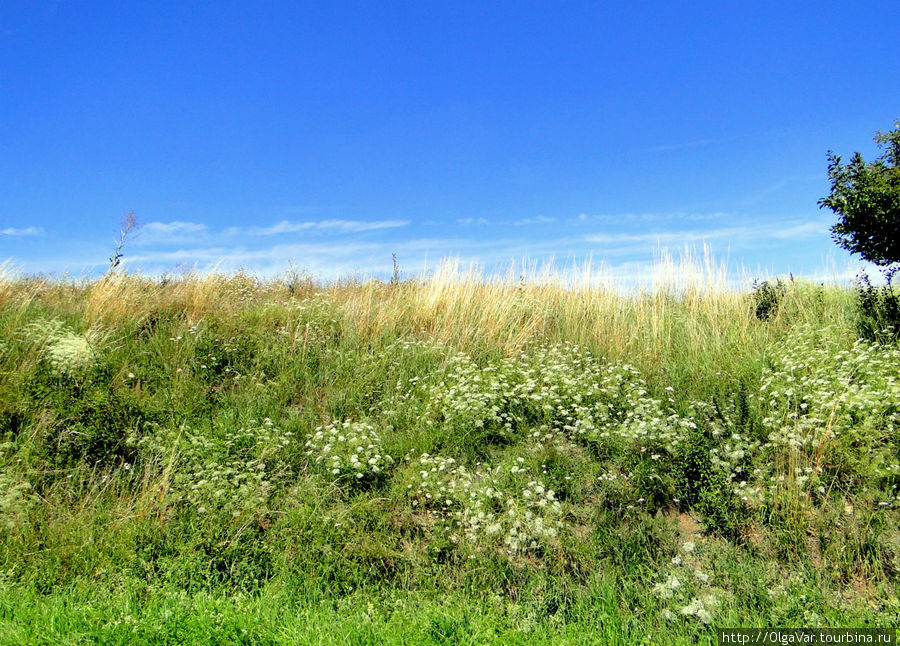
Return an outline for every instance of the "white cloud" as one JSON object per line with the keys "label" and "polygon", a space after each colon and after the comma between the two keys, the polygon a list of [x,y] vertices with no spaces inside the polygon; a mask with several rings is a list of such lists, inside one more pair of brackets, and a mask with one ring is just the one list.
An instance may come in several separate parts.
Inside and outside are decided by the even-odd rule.
{"label": "white cloud", "polygon": [[343,233],[361,232],[365,231],[405,227],[411,223],[407,220],[358,221],[354,220],[332,219],[317,221],[295,222],[284,220],[268,227],[257,227],[251,228],[246,231],[249,235],[261,236],[276,235],[309,231],[315,231],[319,232],[332,231]]}
{"label": "white cloud", "polygon": [[477,218],[467,217],[469,218],[458,219],[456,223],[463,225],[471,225],[475,224],[482,225],[486,225],[489,223],[487,219],[482,217],[475,219]]}
{"label": "white cloud", "polygon": [[250,238],[247,245],[200,245],[175,249],[148,249],[138,254],[126,254],[126,266],[153,274],[163,274],[182,264],[192,265],[200,272],[216,271],[232,272],[242,268],[267,276],[282,274],[290,263],[319,277],[328,279],[348,276],[358,272],[366,275],[381,274],[389,275],[392,269],[392,254],[396,252],[400,264],[412,275],[434,264],[426,260],[462,255],[474,262],[486,263],[503,262],[518,252],[539,252],[537,244],[528,248],[497,240],[457,238],[417,238],[405,240],[378,241],[302,242],[260,246],[249,246],[258,239]]}
{"label": "white cloud", "polygon": [[545,224],[552,223],[556,222],[557,218],[539,215],[534,217],[526,218],[521,219],[514,222],[514,225],[520,226],[538,224]]}
{"label": "white cloud", "polygon": [[206,224],[196,223],[181,221],[174,221],[166,223],[155,221],[147,224],[142,227],[142,231],[163,234],[174,234],[193,233],[209,229]]}
{"label": "white cloud", "polygon": [[154,221],[143,225],[138,229],[135,235],[135,243],[140,245],[161,244],[180,242],[197,239],[208,232],[208,226],[204,224],[182,221],[162,222]]}
{"label": "white cloud", "polygon": [[829,228],[825,222],[805,221],[792,223],[772,222],[755,226],[739,226],[714,229],[674,232],[598,234],[590,234],[583,237],[584,242],[602,244],[659,244],[665,246],[672,246],[688,244],[704,240],[716,240],[726,239],[738,245],[743,242],[751,241],[756,242],[764,240],[791,240],[820,235],[824,235]]}
{"label": "white cloud", "polygon": [[0,229],[0,235],[11,236],[36,236],[44,234],[44,229],[40,227],[29,226],[25,228],[16,228],[12,227]]}
{"label": "white cloud", "polygon": [[570,224],[609,223],[616,224],[639,223],[681,221],[705,221],[722,219],[731,215],[726,212],[700,213],[694,213],[679,211],[660,213],[633,213],[599,214],[589,215],[584,212],[566,221]]}
{"label": "white cloud", "polygon": [[819,235],[828,233],[830,226],[825,222],[819,222],[811,221],[809,222],[797,223],[790,226],[782,226],[777,224],[765,233],[769,236],[778,239],[792,239],[814,235]]}
{"label": "white cloud", "polygon": [[[299,232],[352,232],[406,225],[407,221],[391,220],[368,222],[349,220],[327,220],[304,222],[283,221],[267,227],[252,228],[234,227],[221,229],[190,222],[152,222],[143,228],[144,244],[155,237],[159,245],[141,244],[125,254],[127,269],[150,274],[165,274],[186,263],[201,272],[232,272],[242,268],[266,277],[282,274],[290,263],[326,280],[355,274],[389,276],[392,269],[391,253],[395,253],[407,276],[432,269],[440,258],[453,257],[464,263],[475,263],[491,271],[514,258],[527,258],[542,262],[567,256],[574,261],[594,254],[613,264],[609,271],[621,275],[642,273],[652,254],[667,248],[677,250],[706,241],[727,253],[737,248],[774,250],[827,244],[827,222],[806,219],[772,220],[759,224],[729,221],[733,226],[698,228],[678,231],[666,230],[665,223],[653,228],[637,221],[626,231],[614,228],[608,233],[590,215],[583,215],[584,226],[561,228],[562,236],[526,236],[527,229],[510,229],[499,237],[476,235],[480,231],[460,229],[451,237],[439,237],[376,239],[365,240],[363,236],[311,236],[284,235]],[[63,253],[47,257],[36,270],[83,268],[83,274],[105,267],[106,249],[98,250],[95,259],[65,258]],[[471,218],[471,225],[487,220]]]}

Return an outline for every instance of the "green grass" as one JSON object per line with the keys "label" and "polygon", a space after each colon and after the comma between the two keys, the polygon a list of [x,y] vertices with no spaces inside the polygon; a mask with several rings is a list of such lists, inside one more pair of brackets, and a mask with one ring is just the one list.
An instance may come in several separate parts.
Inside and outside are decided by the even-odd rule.
{"label": "green grass", "polygon": [[798,626],[891,626],[900,610],[896,585],[900,574],[900,349],[858,340],[853,291],[792,281],[761,295],[692,286],[625,297],[595,289],[481,282],[462,275],[388,285],[372,282],[318,286],[309,281],[267,282],[240,275],[159,282],[126,275],[78,284],[34,280],[0,280],[0,643],[61,643],[405,643],[464,644],[713,643],[715,627]]}

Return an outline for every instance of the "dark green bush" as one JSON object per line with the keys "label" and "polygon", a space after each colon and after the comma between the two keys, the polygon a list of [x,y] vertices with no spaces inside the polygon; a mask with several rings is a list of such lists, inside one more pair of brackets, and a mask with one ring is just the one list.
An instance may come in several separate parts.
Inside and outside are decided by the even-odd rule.
{"label": "dark green bush", "polygon": [[102,364],[93,369],[81,384],[54,373],[52,369],[42,366],[33,374],[27,389],[34,413],[41,410],[49,412],[53,421],[44,437],[44,445],[49,463],[59,469],[81,462],[93,465],[136,461],[136,450],[127,443],[130,434],[158,416],[154,412],[145,410],[112,383],[114,370],[113,366]]}
{"label": "dark green bush", "polygon": [[674,460],[674,475],[675,491],[679,501],[679,507],[684,510],[691,509],[699,513],[706,531],[715,534],[734,539],[739,536],[747,515],[746,510],[734,493],[731,481],[720,471],[715,469],[710,458],[710,440],[699,431],[681,445],[680,449]]}
{"label": "dark green bush", "polygon": [[893,277],[900,270],[900,266],[896,266],[883,272],[885,279],[885,284],[878,287],[872,285],[867,274],[863,272],[858,275],[855,285],[857,320],[856,324],[859,336],[864,339],[884,343],[900,341],[900,295],[894,290]]}
{"label": "dark green bush", "polygon": [[267,539],[266,533],[257,522],[250,522],[239,527],[227,515],[204,522],[187,517],[178,520],[174,531],[157,536],[156,542],[139,546],[141,560],[156,570],[156,575],[183,589],[193,592],[223,588],[250,593],[258,591],[276,572],[276,545]]}
{"label": "dark green bush", "polygon": [[634,468],[631,475],[631,480],[639,499],[646,510],[651,513],[669,506],[674,496],[674,489],[671,475],[666,471],[668,466],[648,457],[639,462]]}
{"label": "dark green bush", "polygon": [[786,292],[786,286],[783,279],[779,278],[774,282],[766,280],[761,282],[754,280],[751,289],[751,294],[754,304],[754,313],[757,319],[762,320],[771,320],[777,313],[782,300]]}

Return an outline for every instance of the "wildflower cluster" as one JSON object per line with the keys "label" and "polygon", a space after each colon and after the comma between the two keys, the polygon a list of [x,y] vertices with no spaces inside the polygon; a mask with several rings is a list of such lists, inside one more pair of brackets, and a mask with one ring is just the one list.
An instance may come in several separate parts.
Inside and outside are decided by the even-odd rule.
{"label": "wildflower cluster", "polygon": [[413,472],[407,487],[413,506],[445,512],[462,508],[468,499],[478,476],[457,463],[455,459],[423,453],[413,464]]}
{"label": "wildflower cluster", "polygon": [[450,359],[448,372],[445,378],[433,386],[428,394],[429,413],[445,425],[471,435],[486,437],[492,434],[509,439],[512,435],[515,419],[510,409],[511,399],[518,375],[514,363],[507,360],[481,367],[468,354],[460,353]]}
{"label": "wildflower cluster", "polygon": [[[422,394],[420,382],[427,380],[427,375],[434,363],[442,360],[448,353],[446,345],[438,340],[401,337],[387,345],[382,351],[370,356],[369,361],[361,368],[373,374],[391,373],[393,384],[384,384],[381,401],[370,410],[381,415],[389,425],[403,425],[413,418],[418,422],[420,415],[420,401],[416,401]],[[372,386],[381,389],[381,383]]]}
{"label": "wildflower cluster", "polygon": [[[438,339],[428,339],[406,338],[401,337],[387,345],[382,353],[379,353],[379,357],[389,357],[396,358],[397,353],[404,354],[410,352],[436,352],[445,353],[447,348],[446,344]],[[426,332],[423,328],[422,333]]]}
{"label": "wildflower cluster", "polygon": [[334,306],[329,295],[323,291],[312,295],[301,300],[291,299],[293,303],[293,309],[299,312],[320,313],[330,313]]}
{"label": "wildflower cluster", "polygon": [[221,511],[237,517],[245,513],[263,511],[271,491],[277,480],[287,475],[287,467],[283,452],[292,444],[292,432],[279,430],[267,417],[260,425],[253,421],[250,427],[226,431],[219,437],[184,426],[177,430],[166,429],[141,439],[138,443],[140,447],[154,457],[163,468],[173,470],[169,495],[172,501],[190,505],[200,513],[211,511]]}
{"label": "wildflower cluster", "polygon": [[210,382],[239,381],[244,377],[239,370],[249,363],[251,343],[247,340],[234,336],[228,338],[213,336],[211,331],[200,336],[194,349],[194,372],[204,380]]}
{"label": "wildflower cluster", "polygon": [[382,439],[377,435],[372,425],[366,422],[346,420],[342,422],[335,421],[325,426],[317,427],[307,438],[305,445],[307,455],[314,464],[333,478],[347,481],[353,484],[368,485],[384,479],[394,462],[393,458],[382,450]]}
{"label": "wildflower cluster", "polygon": [[694,402],[693,406],[704,419],[711,435],[715,440],[709,450],[709,458],[712,469],[720,473],[731,482],[733,493],[745,503],[756,504],[762,501],[761,488],[748,483],[756,480],[762,472],[762,466],[753,466],[759,457],[763,442],[749,433],[735,421],[741,416],[733,402],[723,406],[718,416],[707,402]]}
{"label": "wildflower cluster", "polygon": [[298,316],[289,327],[285,326],[278,334],[284,338],[290,339],[292,351],[300,351],[301,356],[312,347],[325,354],[333,352],[335,348],[335,341],[340,338],[342,327],[340,323],[342,316],[342,311],[339,305],[335,305],[327,294],[319,293],[301,300],[291,299],[291,309],[296,312]]}
{"label": "wildflower cluster", "polygon": [[258,293],[262,291],[263,285],[259,279],[250,275],[241,272],[229,279],[226,284],[223,295],[231,302],[242,305],[253,303]]}
{"label": "wildflower cluster", "polygon": [[605,364],[577,345],[565,344],[538,347],[481,368],[469,355],[460,353],[452,358],[446,376],[428,390],[429,410],[433,419],[469,434],[490,435],[485,429],[493,431],[493,437],[508,438],[522,426],[542,423],[582,442],[607,445],[629,445],[638,448],[672,452],[686,434],[696,427],[694,422],[678,415],[662,400],[650,397],[646,384],[633,367],[623,363]]}
{"label": "wildflower cluster", "polygon": [[900,443],[897,439],[900,426],[900,349],[859,340],[849,348],[841,344],[841,336],[834,330],[800,328],[781,344],[760,386],[760,405],[768,441],[762,448],[763,454],[760,464],[780,465],[779,469],[768,469],[757,474],[764,478],[757,486],[764,495],[787,488],[801,499],[824,493],[837,478],[850,479],[851,483],[892,484],[894,497],[900,477]]}
{"label": "wildflower cluster", "polygon": [[62,376],[71,377],[81,376],[96,364],[98,357],[98,352],[106,335],[100,328],[93,328],[82,334],[78,334],[57,319],[33,322],[25,328],[26,338],[39,347],[42,359],[48,363],[56,373]]}
{"label": "wildflower cluster", "polygon": [[696,555],[697,551],[695,544],[690,542],[683,545],[684,556],[677,555],[671,559],[671,567],[663,580],[655,584],[652,589],[653,594],[667,605],[662,614],[667,619],[674,620],[680,615],[686,618],[693,618],[705,624],[711,623],[715,617],[715,612],[721,602],[723,591],[710,585],[710,577],[702,568]]}
{"label": "wildflower cluster", "polygon": [[426,508],[441,519],[443,527],[454,543],[462,541],[475,550],[491,546],[500,548],[511,554],[542,549],[552,544],[562,526],[562,508],[553,490],[542,480],[533,476],[522,466],[524,458],[518,457],[512,464],[470,471],[451,458],[433,456],[425,453],[412,463],[413,475],[407,489],[413,506]]}
{"label": "wildflower cluster", "polygon": [[320,330],[324,332],[338,332],[338,317],[341,312],[340,306],[333,303],[330,297],[324,293],[318,293],[298,301],[292,298],[292,309],[300,314],[301,321],[306,324],[307,329]]}

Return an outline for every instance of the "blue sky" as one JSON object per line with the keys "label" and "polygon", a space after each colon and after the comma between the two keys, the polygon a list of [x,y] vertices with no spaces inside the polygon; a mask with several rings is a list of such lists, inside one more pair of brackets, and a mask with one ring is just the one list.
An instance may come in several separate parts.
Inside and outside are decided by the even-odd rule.
{"label": "blue sky", "polygon": [[621,274],[650,261],[658,251],[706,243],[720,257],[760,275],[791,272],[811,276],[860,264],[833,245],[827,232],[835,217],[815,203],[828,192],[825,152],[878,154],[871,137],[900,117],[898,2],[387,2],[100,2],[4,0],[0,6],[0,254],[21,271],[96,275],[107,266],[122,214],[132,210],[144,226],[125,248],[128,269],[161,274],[186,266],[276,274],[291,265],[320,276],[390,273],[392,252],[412,273],[448,255],[491,268],[514,259],[577,261],[589,256]]}

